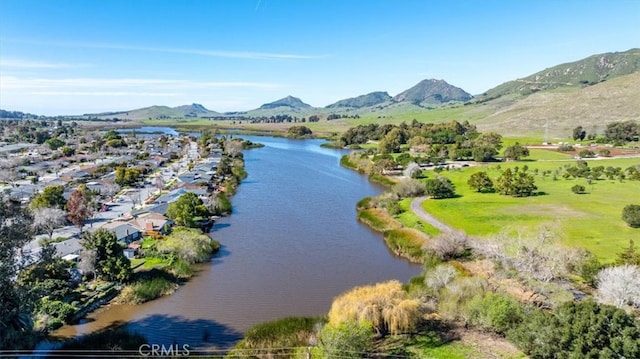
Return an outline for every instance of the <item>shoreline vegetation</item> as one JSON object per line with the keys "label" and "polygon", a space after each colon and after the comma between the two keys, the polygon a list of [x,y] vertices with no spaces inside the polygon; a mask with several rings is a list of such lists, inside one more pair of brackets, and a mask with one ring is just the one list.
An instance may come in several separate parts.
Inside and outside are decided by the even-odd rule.
{"label": "shoreline vegetation", "polygon": [[[461,228],[459,217],[475,216],[475,207],[465,211],[455,202],[468,198],[499,197],[506,204],[551,198],[549,193],[537,190],[535,179],[545,189],[561,183],[557,176],[570,183],[588,177],[588,184],[597,186],[612,196],[608,189],[613,184],[620,194],[638,178],[638,159],[607,160],[613,165],[625,164],[632,167],[605,167],[579,159],[573,167],[568,159],[544,150],[532,149],[534,160],[520,160],[531,153],[516,142],[504,151],[509,155],[517,151],[518,157],[511,161],[499,163],[482,163],[467,169],[436,160],[430,171],[411,171],[411,161],[420,161],[402,150],[385,157],[367,148],[342,157],[339,165],[359,172],[387,188],[381,196],[364,198],[357,203],[357,219],[381,233],[390,251],[410,261],[423,264],[424,272],[403,285],[393,281],[355,288],[336,298],[326,318],[317,319],[314,332],[275,330],[273,336],[258,342],[251,329],[236,348],[248,351],[261,358],[276,353],[284,357],[301,358],[308,354],[323,357],[339,353],[345,357],[357,357],[387,354],[452,358],[527,357],[554,357],[559,353],[581,356],[624,351],[628,356],[640,356],[640,326],[637,321],[637,306],[632,299],[613,301],[614,294],[603,292],[601,288],[613,288],[611,273],[625,266],[640,265],[640,256],[631,240],[628,248],[617,247],[617,252],[608,253],[606,259],[617,258],[614,263],[603,263],[578,243],[564,243],[558,228],[549,224],[543,212],[535,215],[539,225],[514,231],[514,227],[484,236],[471,237],[461,230],[439,230],[422,220],[411,210],[413,198],[428,195],[431,199],[421,204],[423,209],[455,228]],[[288,323],[313,320],[310,318],[286,318],[282,320],[260,324],[253,328],[292,327]],[[527,188],[498,187],[490,180],[498,174],[497,186],[512,186],[512,182],[505,182],[503,173],[519,176]],[[566,204],[581,198],[586,188],[555,195]],[[601,330],[612,320],[625,328],[622,336]],[[294,350],[284,353],[277,352],[278,345],[293,337],[297,338]],[[598,342],[584,344],[575,339],[563,342],[559,339],[568,335],[574,338],[595,336]],[[369,305],[367,296],[376,297],[375,304]],[[450,205],[458,211],[457,217],[448,209]],[[477,175],[487,168],[490,176]],[[611,182],[603,182],[602,177],[607,177]],[[401,166],[403,156],[409,158]],[[488,217],[481,224],[492,222]],[[466,186],[478,187],[469,191]]]}
{"label": "shoreline vegetation", "polygon": [[[558,229],[545,226],[536,227],[537,236],[522,232],[519,242],[509,233],[499,233],[492,241],[471,237],[461,231],[442,233],[413,214],[410,207],[411,199],[431,190],[408,186],[406,181],[398,179],[398,169],[389,163],[399,163],[404,153],[381,156],[364,144],[362,152],[354,152],[341,158],[340,165],[359,172],[385,187],[386,191],[380,196],[363,198],[357,205],[357,219],[382,234],[388,248],[395,254],[415,263],[423,264],[423,273],[404,284],[394,281],[355,288],[336,298],[327,317],[306,318],[292,317],[255,325],[226,357],[232,358],[251,353],[257,357],[267,357],[277,354],[283,357],[302,358],[307,355],[322,356],[340,353],[358,353],[351,357],[380,353],[410,356],[426,356],[460,358],[469,357],[488,358],[497,355],[508,358],[541,357],[560,352],[585,355],[616,347],[631,357],[640,354],[640,327],[634,319],[632,301],[616,307],[595,302],[602,300],[595,285],[601,280],[601,269],[607,267],[586,250],[570,250],[556,239]],[[433,198],[448,198],[453,201],[473,195],[460,189],[470,174],[479,172],[479,168],[457,169],[436,162],[433,173],[439,178],[454,179],[434,181],[451,187],[444,197],[437,191]],[[574,343],[561,343],[558,336],[577,330],[574,322],[582,323],[591,331],[571,335],[576,338],[585,335],[599,335],[599,342],[584,349]],[[156,279],[149,280],[148,288],[138,289],[141,296],[173,291],[170,278]],[[483,164],[480,170],[492,165],[499,174],[522,165],[524,174],[533,163],[516,161],[497,164]],[[640,254],[635,253],[632,240],[629,248],[617,254],[616,264],[640,262]],[[612,339],[600,325],[617,319],[625,335]],[[557,176],[569,181],[582,177],[568,165],[553,173],[554,184]],[[556,156],[544,163],[542,172],[535,171],[535,176],[551,177],[553,161],[567,161]],[[405,162],[400,174],[434,184],[425,171],[407,173]],[[431,200],[423,208],[431,208],[447,201]],[[499,196],[494,191],[486,191],[486,196]],[[532,152],[547,159],[546,152]],[[277,351],[283,347],[292,349],[285,352]],[[578,160],[578,169],[585,167]],[[367,298],[377,298],[370,304]],[[613,175],[618,176],[624,168]]]}
{"label": "shoreline vegetation", "polygon": [[[82,286],[91,286],[99,295],[93,297],[75,310],[69,306],[68,311],[65,315],[66,320],[53,322],[46,326],[53,330],[65,323],[75,323],[99,307],[113,303],[137,305],[174,293],[192,277],[198,273],[197,265],[211,261],[221,247],[220,243],[209,236],[210,225],[202,225],[202,220],[193,220],[193,228],[178,226],[173,227],[169,233],[143,237],[141,241],[138,255],[130,261],[130,273],[121,284],[112,281],[96,280]],[[210,213],[221,216],[232,212],[232,206],[229,198],[235,194],[242,179],[247,177],[241,150],[264,147],[261,144],[235,138],[223,141],[225,145],[220,164],[223,181],[215,187],[219,189],[212,195],[213,201],[208,204]],[[94,348],[110,349],[103,346],[103,341],[112,342],[116,338],[127,343],[133,338],[136,344],[140,336],[121,330],[106,330],[87,336],[65,341],[62,348]],[[208,147],[213,137],[208,134],[199,145]]]}

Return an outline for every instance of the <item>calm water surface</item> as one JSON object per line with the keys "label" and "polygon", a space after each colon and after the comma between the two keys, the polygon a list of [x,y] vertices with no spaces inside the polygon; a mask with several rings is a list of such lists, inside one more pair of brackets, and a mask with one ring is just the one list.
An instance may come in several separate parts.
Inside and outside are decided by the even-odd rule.
{"label": "calm water surface", "polygon": [[241,136],[255,142],[263,143],[267,147],[245,151],[246,169],[249,175],[233,198],[234,213],[216,224],[211,235],[223,244],[221,252],[211,262],[200,267],[200,272],[173,295],[138,306],[114,305],[101,309],[88,317],[86,323],[61,328],[53,335],[65,337],[76,336],[126,321],[127,327],[146,336],[149,343],[188,344],[193,347],[228,347],[240,338],[242,332],[257,323],[287,316],[327,314],[334,296],[353,287],[392,279],[405,281],[420,272],[420,266],[410,264],[390,253],[385,246],[381,236],[356,221],[355,203],[362,198],[381,193],[381,189],[371,185],[364,176],[340,167],[339,158],[346,152],[321,148],[318,140],[292,140],[268,137]]}

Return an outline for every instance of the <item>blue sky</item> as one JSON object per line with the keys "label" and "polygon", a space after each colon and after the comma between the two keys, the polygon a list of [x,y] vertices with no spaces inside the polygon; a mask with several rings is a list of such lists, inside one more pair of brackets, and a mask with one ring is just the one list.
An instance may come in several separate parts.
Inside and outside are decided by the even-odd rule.
{"label": "blue sky", "polygon": [[375,91],[388,91],[392,96],[427,78],[442,79],[473,94],[478,94],[503,82],[527,75],[560,63],[573,61],[598,53],[627,50],[640,45],[640,0],[562,1],[529,0],[509,1],[361,0],[290,1],[280,0],[223,1],[205,0],[117,0],[71,1],[0,0],[0,108],[42,114],[76,114],[133,109],[153,105],[176,106],[195,102],[215,111],[247,110],[288,95],[293,95],[314,106],[325,106],[338,100]]}

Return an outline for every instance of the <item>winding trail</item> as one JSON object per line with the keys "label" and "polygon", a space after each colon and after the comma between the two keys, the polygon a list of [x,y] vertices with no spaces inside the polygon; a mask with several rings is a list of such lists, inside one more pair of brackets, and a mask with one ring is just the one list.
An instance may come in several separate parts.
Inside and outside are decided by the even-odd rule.
{"label": "winding trail", "polygon": [[413,213],[428,223],[442,232],[452,232],[453,230],[451,227],[445,224],[428,213],[422,208],[422,203],[428,198],[424,196],[422,197],[418,197],[412,200],[410,207]]}

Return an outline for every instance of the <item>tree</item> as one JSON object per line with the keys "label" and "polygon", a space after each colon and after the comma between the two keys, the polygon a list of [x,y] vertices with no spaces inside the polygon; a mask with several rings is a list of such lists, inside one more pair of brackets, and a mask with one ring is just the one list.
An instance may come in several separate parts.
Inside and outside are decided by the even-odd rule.
{"label": "tree", "polygon": [[115,176],[115,180],[114,178],[115,183],[121,186],[131,186],[135,184],[139,181],[142,176],[142,172],[136,168],[129,168],[120,166],[116,168]]}
{"label": "tree", "polygon": [[42,193],[33,198],[29,205],[32,210],[43,207],[58,208],[62,208],[66,205],[66,201],[63,195],[64,191],[64,187],[61,185],[57,185],[53,186],[48,186],[43,189]]}
{"label": "tree", "polygon": [[631,204],[624,207],[622,213],[622,218],[630,227],[635,228],[640,228],[640,205]]}
{"label": "tree", "polygon": [[521,159],[523,157],[528,157],[530,153],[528,148],[519,144],[517,141],[515,144],[506,148],[504,154],[504,158],[511,160],[515,160],[517,161]]}
{"label": "tree", "polygon": [[530,310],[523,318],[523,322],[514,329],[507,332],[507,338],[532,358],[640,358],[640,328],[633,316],[626,313],[622,310],[611,306],[598,304],[591,300],[584,300],[577,303],[571,301],[561,305],[550,314],[539,310]]}
{"label": "tree", "polygon": [[634,241],[630,239],[629,246],[622,252],[617,254],[617,258],[615,263],[618,265],[633,265],[640,266],[640,252],[636,251]]}
{"label": "tree", "polygon": [[62,155],[66,157],[73,156],[75,153],[75,149],[71,147],[67,146],[64,146],[60,148]]}
{"label": "tree", "polygon": [[44,230],[49,236],[51,240],[54,230],[64,224],[67,216],[66,212],[58,208],[48,207],[40,207],[32,210],[34,221],[33,225],[36,230]]}
{"label": "tree", "polygon": [[101,186],[100,191],[102,195],[106,198],[111,199],[119,192],[120,188],[119,184],[113,183],[106,183]]}
{"label": "tree", "polygon": [[479,162],[486,162],[495,160],[495,156],[499,153],[494,147],[486,146],[479,146],[472,149],[472,154],[474,161]]}
{"label": "tree", "polygon": [[50,148],[52,150],[56,150],[59,148],[60,148],[65,145],[65,142],[57,138],[52,138],[48,140],[47,139],[46,143]]}
{"label": "tree", "polygon": [[422,174],[422,170],[418,164],[414,162],[409,162],[403,172],[403,175],[409,178],[418,178],[423,175]]}
{"label": "tree", "polygon": [[96,275],[103,279],[111,281],[116,281],[121,283],[127,281],[131,275],[130,261],[124,255],[122,246],[117,240],[115,233],[102,228],[92,233],[85,233],[81,241],[82,246],[86,250],[90,250],[95,252],[95,269]]}
{"label": "tree", "polygon": [[415,299],[410,299],[402,287],[401,283],[397,281],[391,281],[369,286],[357,287],[337,297],[333,302],[328,315],[330,325],[336,326],[345,321],[355,321],[361,324],[370,323],[379,335],[384,335],[388,333],[395,334],[411,332],[415,329],[420,317],[419,301]]}
{"label": "tree", "polygon": [[586,136],[586,132],[583,128],[582,126],[577,126],[577,127],[573,129],[572,135],[572,139],[575,141],[579,140],[582,141]]}
{"label": "tree", "polygon": [[526,172],[525,170],[519,171],[518,167],[515,167],[513,171],[510,168],[506,169],[496,181],[496,190],[503,195],[510,195],[516,197],[532,196],[537,188],[534,177]]}
{"label": "tree", "polygon": [[400,152],[400,146],[406,142],[404,136],[404,134],[402,130],[398,128],[394,128],[384,136],[384,137],[379,143],[379,149],[380,153],[385,154],[392,153],[396,153]]}
{"label": "tree", "polygon": [[303,137],[312,135],[312,130],[305,126],[291,126],[287,131],[287,135],[294,137]]}
{"label": "tree", "polygon": [[487,132],[479,135],[474,141],[474,147],[491,147],[499,151],[502,147],[502,137],[500,134],[493,132]]}
{"label": "tree", "polygon": [[16,260],[16,256],[23,247],[30,239],[31,218],[28,212],[10,202],[0,193],[0,332],[0,349],[24,349],[34,344],[32,341],[34,337],[32,330],[33,326],[31,318],[32,303],[27,294],[26,288],[22,288],[16,281],[17,275],[22,266],[22,260]]}
{"label": "tree", "polygon": [[605,131],[605,136],[607,140],[612,141],[626,142],[631,141],[638,135],[640,131],[638,123],[630,120],[631,121],[609,123]]}
{"label": "tree", "polygon": [[173,220],[178,225],[189,227],[194,227],[194,219],[197,217],[206,217],[210,215],[207,209],[203,204],[203,201],[191,192],[187,192],[175,201],[168,206],[167,213],[167,217]]}
{"label": "tree", "polygon": [[85,185],[80,185],[77,189],[73,191],[67,203],[68,215],[69,220],[81,230],[84,224],[85,220],[91,217],[95,211],[91,197],[91,195]]}
{"label": "tree", "polygon": [[481,171],[475,173],[471,175],[467,183],[473,189],[478,192],[483,193],[488,193],[494,191],[494,187],[493,182],[485,171]]}
{"label": "tree", "polygon": [[597,278],[598,298],[604,303],[614,305],[619,308],[623,308],[629,305],[640,308],[640,267],[633,265],[622,265],[618,266],[605,268],[598,273]]}
{"label": "tree", "polygon": [[452,181],[445,177],[441,176],[438,176],[434,179],[430,179],[426,180],[425,184],[426,188],[425,192],[434,199],[451,198],[455,196],[455,186]]}

